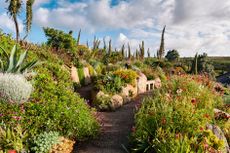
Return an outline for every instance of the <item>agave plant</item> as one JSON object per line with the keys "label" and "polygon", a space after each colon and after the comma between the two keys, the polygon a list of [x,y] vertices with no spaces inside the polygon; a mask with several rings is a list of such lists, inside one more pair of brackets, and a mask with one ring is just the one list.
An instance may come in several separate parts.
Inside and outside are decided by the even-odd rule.
{"label": "agave plant", "polygon": [[28,52],[28,51],[23,52],[25,53],[20,54],[19,59],[17,55],[18,50],[16,45],[12,48],[10,56],[8,54],[1,46],[0,49],[3,50],[3,55],[5,60],[6,58],[6,62],[3,62],[3,61],[0,56],[0,72],[5,73],[23,73],[27,72],[35,66],[38,62],[37,60],[34,60],[25,64],[24,65]]}

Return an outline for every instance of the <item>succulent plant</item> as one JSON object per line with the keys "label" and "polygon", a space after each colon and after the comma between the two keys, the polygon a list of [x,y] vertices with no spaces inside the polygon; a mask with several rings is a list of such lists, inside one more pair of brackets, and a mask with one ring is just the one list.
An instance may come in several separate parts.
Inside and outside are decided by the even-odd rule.
{"label": "succulent plant", "polygon": [[0,73],[0,100],[6,101],[7,102],[20,104],[25,102],[28,100],[33,89],[33,88],[30,82],[28,82],[22,74],[16,74],[4,73]]}
{"label": "succulent plant", "polygon": [[[10,56],[8,54],[1,46],[0,48],[3,52],[3,54],[4,60],[0,58],[0,72],[7,73],[24,73],[26,72],[32,68],[37,64],[37,60],[32,61],[25,64],[24,62],[25,62],[28,52],[26,51],[20,55],[18,59],[17,54],[18,50],[16,45],[12,48]],[[6,60],[6,62],[3,61]]]}
{"label": "succulent plant", "polygon": [[55,145],[59,143],[59,134],[56,132],[52,132],[53,131],[49,132],[45,132],[40,134],[36,137],[34,138],[33,143],[34,147],[32,147],[32,151],[36,153],[46,153],[50,151],[48,150],[51,150],[53,145]]}

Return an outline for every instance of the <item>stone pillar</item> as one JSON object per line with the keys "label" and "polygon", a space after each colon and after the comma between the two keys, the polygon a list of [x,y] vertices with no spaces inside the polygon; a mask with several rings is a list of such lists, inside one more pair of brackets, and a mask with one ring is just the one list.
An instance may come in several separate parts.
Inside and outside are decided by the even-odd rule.
{"label": "stone pillar", "polygon": [[80,83],[78,74],[77,69],[76,67],[72,66],[71,69],[71,78],[73,82]]}

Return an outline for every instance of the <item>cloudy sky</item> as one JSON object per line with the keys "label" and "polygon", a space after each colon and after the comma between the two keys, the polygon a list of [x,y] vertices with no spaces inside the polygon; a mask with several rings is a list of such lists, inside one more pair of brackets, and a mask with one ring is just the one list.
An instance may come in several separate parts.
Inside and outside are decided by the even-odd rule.
{"label": "cloudy sky", "polygon": [[[197,52],[201,53],[206,52],[211,56],[230,56],[230,0],[35,0],[34,11],[33,28],[29,38],[30,41],[35,42],[45,42],[46,39],[42,30],[42,27],[52,27],[64,30],[66,31],[73,30],[76,36],[79,29],[82,28],[82,36],[81,43],[85,43],[87,40],[92,41],[94,35],[101,39],[105,36],[107,40],[112,38],[114,47],[118,48],[124,43],[130,43],[133,49],[138,47],[138,44],[143,40],[145,41],[146,47],[151,49],[151,54],[154,55],[159,47],[161,32],[164,25],[167,25],[165,37],[165,46],[166,50],[177,49],[182,56],[193,56]],[[0,28],[7,33],[14,33],[14,26],[12,22],[8,17],[6,13],[6,6],[4,2],[6,0],[0,0]],[[23,35],[23,20],[24,15],[22,14],[19,19],[21,35]]]}

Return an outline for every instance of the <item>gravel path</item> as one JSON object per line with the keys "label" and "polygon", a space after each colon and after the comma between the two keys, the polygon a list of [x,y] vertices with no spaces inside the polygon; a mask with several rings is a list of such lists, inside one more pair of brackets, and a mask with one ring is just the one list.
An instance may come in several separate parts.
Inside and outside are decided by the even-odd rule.
{"label": "gravel path", "polygon": [[141,95],[136,98],[130,103],[126,105],[114,112],[99,112],[99,118],[102,124],[101,130],[101,134],[97,139],[89,141],[79,145],[76,150],[75,153],[127,153],[124,148],[128,148],[128,138],[130,134],[132,126],[133,126],[134,122],[134,118],[135,108],[140,102],[144,95]]}

